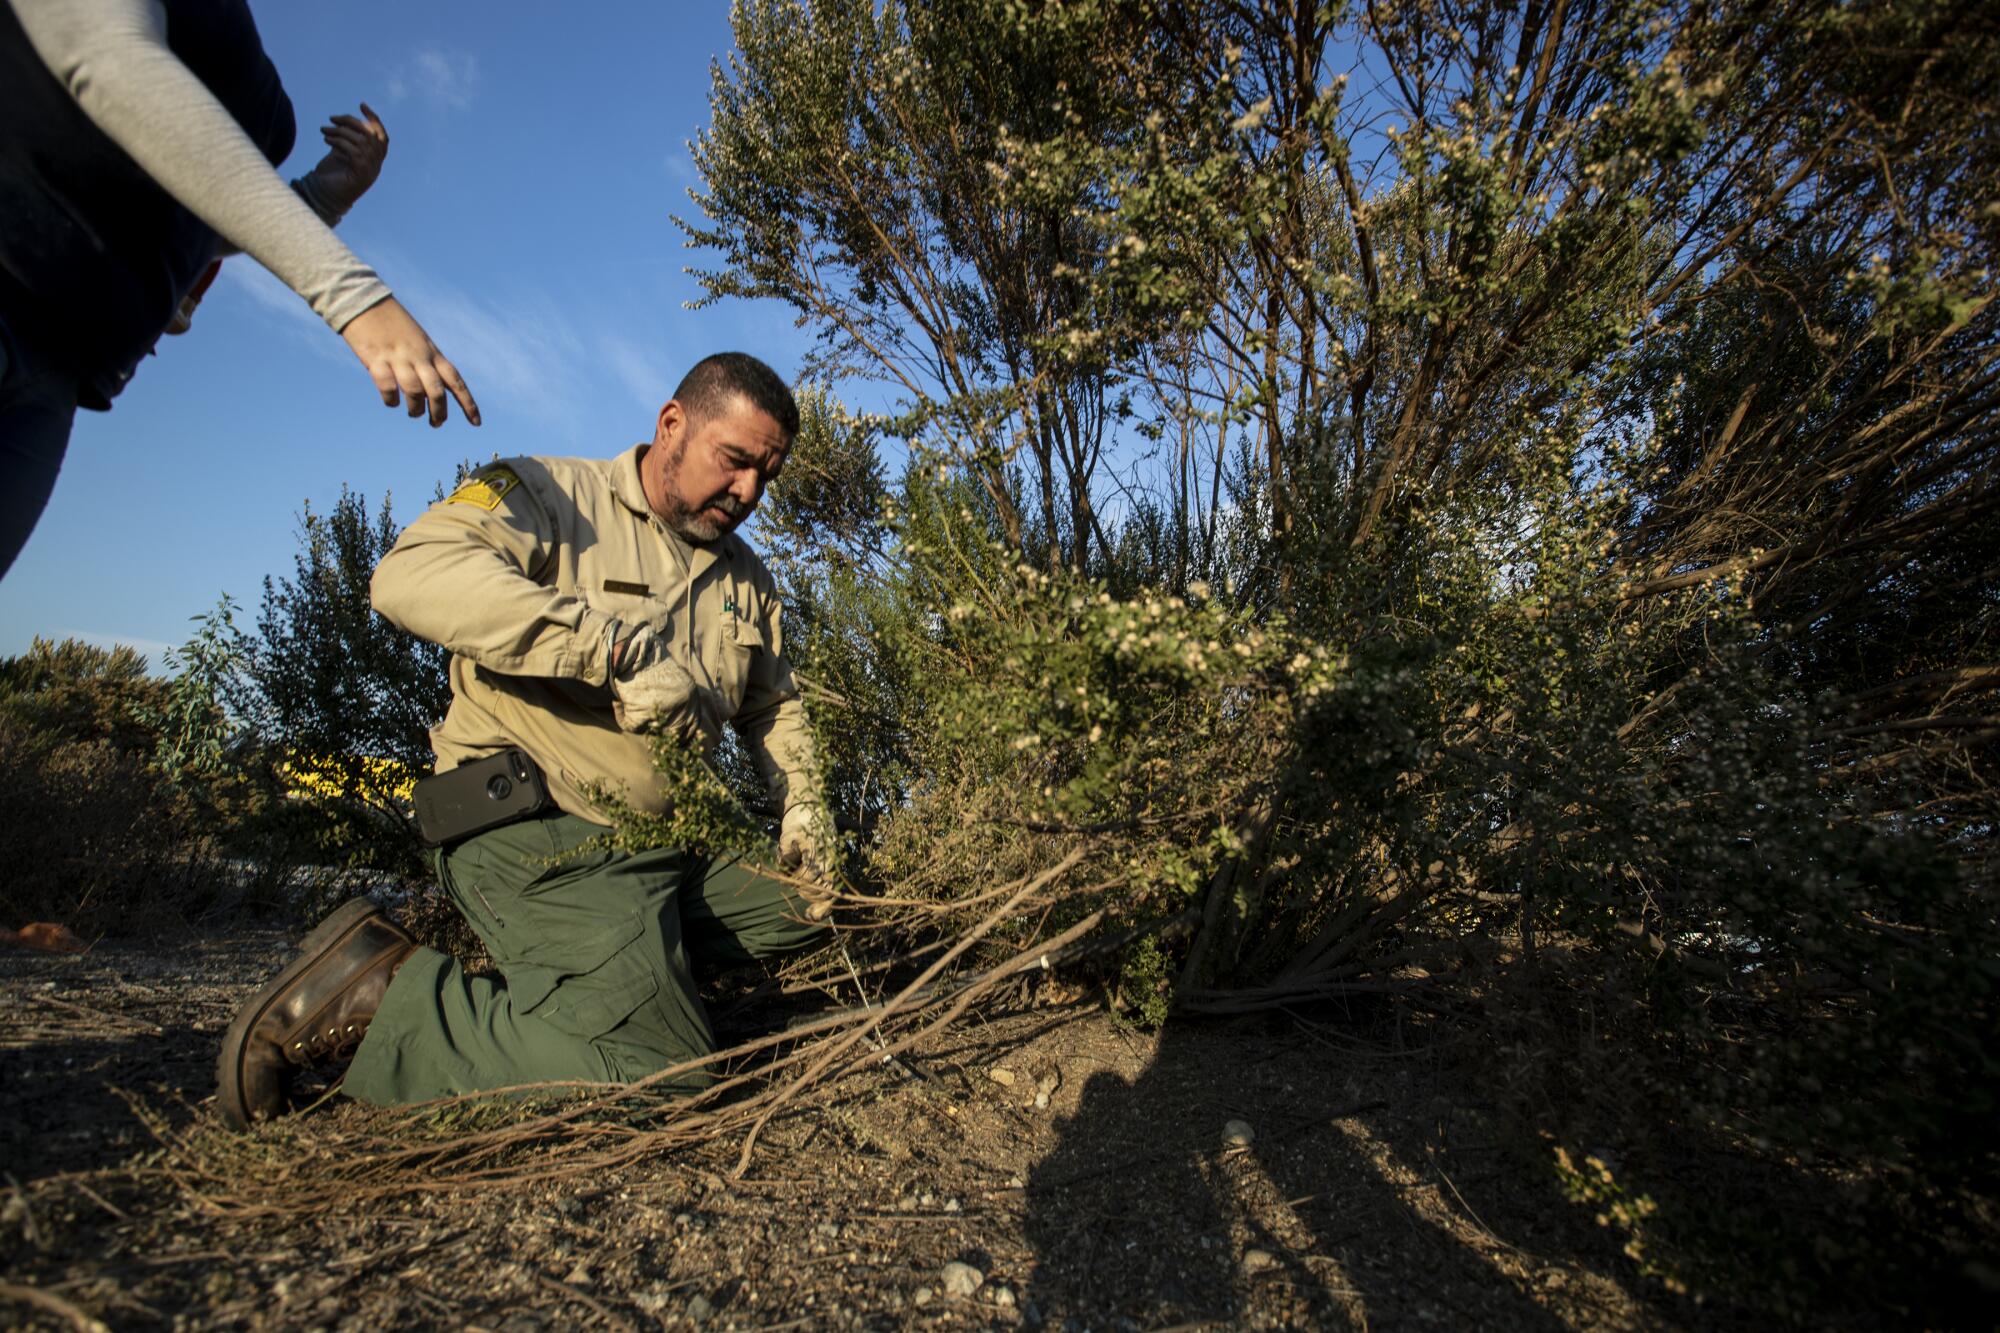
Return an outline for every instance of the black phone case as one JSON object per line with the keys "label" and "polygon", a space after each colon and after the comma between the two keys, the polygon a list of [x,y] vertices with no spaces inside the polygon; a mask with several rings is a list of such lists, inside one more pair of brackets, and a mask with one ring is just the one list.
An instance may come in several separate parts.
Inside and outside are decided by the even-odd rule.
{"label": "black phone case", "polygon": [[542,811],[552,804],[539,771],[526,753],[516,749],[472,761],[416,784],[413,793],[419,832],[427,846],[439,847]]}

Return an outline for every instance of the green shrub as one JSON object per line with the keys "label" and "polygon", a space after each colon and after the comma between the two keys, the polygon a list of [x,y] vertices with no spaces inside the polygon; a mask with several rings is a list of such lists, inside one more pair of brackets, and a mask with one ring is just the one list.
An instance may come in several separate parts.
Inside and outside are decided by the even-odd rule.
{"label": "green shrub", "polygon": [[108,650],[70,638],[58,644],[36,636],[28,653],[0,661],[0,711],[38,733],[70,741],[103,741],[124,754],[150,754],[159,736],[155,719],[168,694],[165,683],[149,676],[145,658],[123,644]]}
{"label": "green shrub", "polygon": [[192,924],[215,902],[224,879],[211,843],[196,829],[193,806],[140,757],[104,740],[74,740],[32,729],[13,716],[0,713],[0,800],[14,816],[0,823],[0,861],[10,868],[0,883],[0,919],[14,928],[37,919],[68,925],[81,936],[145,934]]}

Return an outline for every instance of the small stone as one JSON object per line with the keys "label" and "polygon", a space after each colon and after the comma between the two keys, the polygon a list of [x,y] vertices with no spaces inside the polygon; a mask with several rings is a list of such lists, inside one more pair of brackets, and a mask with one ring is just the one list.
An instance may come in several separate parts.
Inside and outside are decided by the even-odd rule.
{"label": "small stone", "polygon": [[929,1304],[934,1297],[934,1291],[929,1286],[919,1286],[912,1294],[912,1303],[920,1307]]}
{"label": "small stone", "polygon": [[667,1307],[671,1298],[665,1288],[656,1287],[646,1291],[637,1293],[633,1297],[634,1304],[643,1312],[652,1315],[660,1315]]}
{"label": "small stone", "polygon": [[1038,1110],[1046,1110],[1050,1104],[1050,1098],[1047,1092],[1038,1091],[1033,1101],[1034,1108]]}
{"label": "small stone", "polygon": [[578,1262],[564,1279],[567,1284],[574,1286],[589,1286],[592,1282],[591,1274],[587,1266],[582,1262]]}
{"label": "small stone", "polygon": [[990,1295],[990,1299],[995,1306],[1006,1309],[1014,1308],[1016,1301],[1015,1294],[1009,1285],[996,1285]]}
{"label": "small stone", "polygon": [[698,1326],[704,1324],[714,1314],[714,1307],[705,1295],[698,1293],[689,1299],[686,1311],[687,1317],[691,1323]]}
{"label": "small stone", "polygon": [[1540,1276],[1539,1283],[1544,1290],[1557,1291],[1564,1289],[1568,1283],[1568,1275],[1560,1269],[1552,1268],[1544,1271]]}
{"label": "small stone", "polygon": [[1016,1083],[1016,1077],[1012,1071],[1000,1066],[993,1066],[988,1071],[988,1076],[993,1082],[1009,1088]]}
{"label": "small stone", "polygon": [[1053,1093],[1060,1085],[1060,1073],[1052,1072],[1043,1076],[1038,1080],[1037,1089],[1041,1095],[1046,1096]]}
{"label": "small stone", "polygon": [[1226,1122],[1223,1131],[1223,1142],[1227,1147],[1248,1147],[1254,1140],[1254,1130],[1248,1122],[1238,1119],[1233,1119]]}
{"label": "small stone", "polygon": [[945,1265],[941,1274],[942,1287],[947,1295],[957,1297],[970,1297],[985,1281],[985,1274],[971,1265],[958,1261],[954,1261]]}
{"label": "small stone", "polygon": [[1277,1259],[1269,1252],[1262,1249],[1253,1248],[1245,1251],[1241,1261],[1241,1269],[1247,1275],[1264,1271],[1277,1266]]}

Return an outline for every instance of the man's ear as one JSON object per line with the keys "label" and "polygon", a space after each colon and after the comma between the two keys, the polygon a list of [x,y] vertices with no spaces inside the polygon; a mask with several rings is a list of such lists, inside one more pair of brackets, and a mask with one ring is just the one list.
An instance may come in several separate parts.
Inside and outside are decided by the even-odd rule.
{"label": "man's ear", "polygon": [[670,445],[685,427],[687,421],[685,410],[677,399],[670,399],[661,409],[657,419],[655,441],[662,446]]}

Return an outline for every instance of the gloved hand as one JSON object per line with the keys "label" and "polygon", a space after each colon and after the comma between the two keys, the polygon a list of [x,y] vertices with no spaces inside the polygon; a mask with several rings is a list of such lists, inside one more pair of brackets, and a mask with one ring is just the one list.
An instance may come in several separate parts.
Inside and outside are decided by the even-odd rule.
{"label": "gloved hand", "polygon": [[805,914],[808,920],[821,921],[831,913],[835,888],[827,859],[834,853],[834,831],[824,806],[802,801],[787,808],[781,822],[779,842],[779,863],[782,868],[799,871],[807,878],[825,887],[823,896],[808,893]]}
{"label": "gloved hand", "polygon": [[671,654],[664,640],[650,627],[642,625],[621,640],[619,626],[612,626],[614,665],[610,680],[615,716],[621,729],[630,732],[669,731],[686,742],[712,749],[721,741],[720,703],[713,691],[700,687]]}
{"label": "gloved hand", "polygon": [[813,874],[824,877],[827,870],[826,860],[832,840],[832,831],[824,806],[811,802],[798,802],[787,807],[781,822],[779,841],[780,865],[787,869],[803,867]]}

